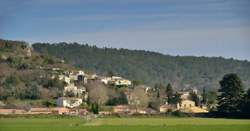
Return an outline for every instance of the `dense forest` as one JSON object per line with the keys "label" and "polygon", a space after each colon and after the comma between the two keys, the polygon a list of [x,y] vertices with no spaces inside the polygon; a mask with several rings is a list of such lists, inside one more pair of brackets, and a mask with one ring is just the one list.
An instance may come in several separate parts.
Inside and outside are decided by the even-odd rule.
{"label": "dense forest", "polygon": [[42,53],[51,55],[64,60],[68,63],[72,65],[89,71],[98,74],[105,75],[110,72],[138,82],[142,82],[149,85],[153,86],[160,83],[165,85],[170,82],[174,87],[179,89],[186,88],[195,87],[199,89],[207,88],[210,89],[217,89],[219,85],[218,81],[222,79],[223,75],[230,73],[237,73],[243,81],[244,87],[250,84],[250,62],[231,59],[227,59],[220,57],[215,57],[211,58],[207,57],[175,56],[166,55],[154,52],[138,50],[134,50],[110,48],[99,48],[95,46],[91,46],[87,44],[67,43],[61,42],[63,43],[36,43],[32,45],[35,51]]}

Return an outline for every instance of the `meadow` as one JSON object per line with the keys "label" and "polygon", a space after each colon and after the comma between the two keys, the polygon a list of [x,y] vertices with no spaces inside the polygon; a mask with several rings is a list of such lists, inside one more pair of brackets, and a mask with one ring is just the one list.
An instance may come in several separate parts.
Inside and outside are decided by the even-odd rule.
{"label": "meadow", "polygon": [[184,131],[182,130],[189,131],[212,131],[210,130],[217,131],[250,131],[250,120],[230,119],[224,119],[202,118],[100,118],[90,121],[86,121],[81,118],[0,118],[0,131],[164,131]]}

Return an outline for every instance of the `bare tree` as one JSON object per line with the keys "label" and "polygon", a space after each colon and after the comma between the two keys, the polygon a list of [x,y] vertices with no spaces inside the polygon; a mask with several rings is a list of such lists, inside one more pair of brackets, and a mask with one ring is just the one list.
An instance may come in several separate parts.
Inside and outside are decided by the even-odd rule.
{"label": "bare tree", "polygon": [[89,93],[89,99],[91,103],[95,103],[99,105],[103,105],[107,102],[108,98],[108,96],[107,87],[106,87],[100,82],[95,81],[93,82],[88,83],[87,88],[87,89]]}
{"label": "bare tree", "polygon": [[147,94],[145,92],[144,88],[140,86],[138,86],[134,88],[131,93],[132,98],[134,102],[133,102],[136,107],[147,107],[149,102],[149,98]]}

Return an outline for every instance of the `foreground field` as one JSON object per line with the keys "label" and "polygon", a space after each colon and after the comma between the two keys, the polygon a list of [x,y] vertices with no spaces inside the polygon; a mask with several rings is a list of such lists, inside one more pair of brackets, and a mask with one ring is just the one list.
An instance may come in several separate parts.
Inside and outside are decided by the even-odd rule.
{"label": "foreground field", "polygon": [[222,119],[216,119],[194,118],[107,118],[97,119],[90,122],[86,122],[82,119],[78,118],[62,118],[58,119],[54,118],[0,118],[0,131],[119,131],[153,131],[181,131],[185,130],[186,131],[212,131],[210,130],[217,131],[250,131],[250,120],[244,120]]}

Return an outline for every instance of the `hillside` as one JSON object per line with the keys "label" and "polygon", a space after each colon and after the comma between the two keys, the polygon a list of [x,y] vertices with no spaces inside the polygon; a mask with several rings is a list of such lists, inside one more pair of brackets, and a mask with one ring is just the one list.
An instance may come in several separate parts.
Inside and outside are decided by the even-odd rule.
{"label": "hillside", "polygon": [[18,41],[9,41],[0,39],[0,100],[7,100],[7,104],[13,104],[15,100],[38,99],[42,99],[46,100],[50,99],[54,99],[61,96],[64,85],[65,84],[57,79],[53,80],[52,81],[51,76],[56,73],[53,69],[57,69],[59,68],[63,70],[70,69],[74,69],[74,67],[69,65],[65,64],[59,59],[46,55],[35,52],[27,43]]}
{"label": "hillside", "polygon": [[109,72],[113,72],[114,74],[118,74],[126,78],[133,80],[142,82],[148,84],[152,86],[156,84],[164,84],[171,83],[174,87],[178,88],[182,88],[195,87],[199,89],[203,88],[216,89],[219,87],[218,81],[221,80],[222,76],[228,73],[237,73],[241,78],[245,86],[246,87],[250,85],[250,62],[246,61],[242,61],[230,59],[225,59],[220,57],[216,58],[201,57],[181,56],[175,56],[165,55],[158,53],[146,51],[132,50],[125,49],[105,48],[99,48],[95,46],[83,45],[76,43],[57,43],[53,44],[45,43],[36,43],[32,45],[35,51],[47,54],[63,59],[70,64],[74,66],[88,70],[96,73],[105,75]]}

